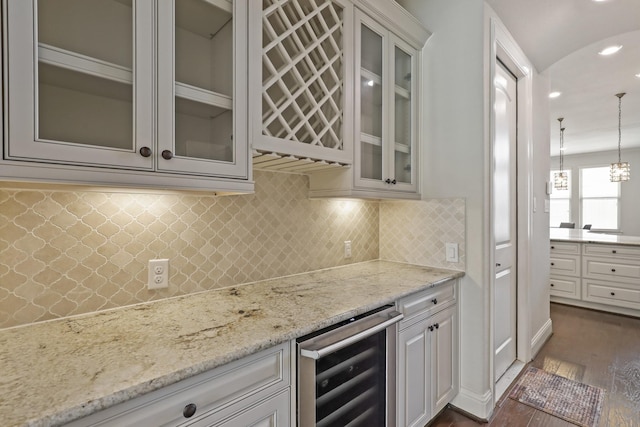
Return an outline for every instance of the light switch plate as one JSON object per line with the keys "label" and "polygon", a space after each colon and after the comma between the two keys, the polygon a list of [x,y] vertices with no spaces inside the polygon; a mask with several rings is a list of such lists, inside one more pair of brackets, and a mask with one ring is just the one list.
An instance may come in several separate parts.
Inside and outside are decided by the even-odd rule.
{"label": "light switch plate", "polygon": [[446,261],[449,262],[459,262],[458,248],[459,248],[458,244],[456,243],[447,243],[445,244],[446,254]]}

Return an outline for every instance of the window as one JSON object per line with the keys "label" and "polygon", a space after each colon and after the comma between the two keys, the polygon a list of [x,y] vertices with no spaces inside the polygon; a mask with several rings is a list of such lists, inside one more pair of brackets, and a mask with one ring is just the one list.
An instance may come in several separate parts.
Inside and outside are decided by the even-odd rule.
{"label": "window", "polygon": [[[571,197],[572,181],[571,170],[565,170],[568,177],[568,186],[566,190],[560,190],[553,188],[550,198],[550,227],[559,227],[561,222],[571,222]],[[551,170],[550,179],[553,183],[555,173],[560,171],[556,170]]]}
{"label": "window", "polygon": [[580,187],[581,219],[582,224],[591,224],[593,229],[617,230],[619,227],[619,211],[620,183],[610,182],[609,167],[595,167],[593,168],[584,168],[580,169]]}

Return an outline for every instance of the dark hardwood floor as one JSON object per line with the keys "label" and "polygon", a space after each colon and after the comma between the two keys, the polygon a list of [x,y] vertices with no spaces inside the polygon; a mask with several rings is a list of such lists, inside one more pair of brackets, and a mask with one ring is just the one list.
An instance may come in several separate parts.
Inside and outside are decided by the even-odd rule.
{"label": "dark hardwood floor", "polygon": [[[603,388],[606,392],[599,427],[640,427],[640,319],[616,315],[557,304],[551,304],[551,317],[553,324],[553,334],[530,365],[584,383]],[[439,416],[430,423],[428,427],[468,427],[481,425],[491,427],[575,427],[575,425],[508,398],[509,389],[497,404],[489,423],[479,423],[449,408],[445,409]]]}

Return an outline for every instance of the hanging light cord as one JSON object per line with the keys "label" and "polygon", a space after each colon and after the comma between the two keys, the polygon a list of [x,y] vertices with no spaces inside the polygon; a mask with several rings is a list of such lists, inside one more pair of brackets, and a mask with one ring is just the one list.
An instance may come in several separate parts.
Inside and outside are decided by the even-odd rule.
{"label": "hanging light cord", "polygon": [[558,118],[558,120],[560,124],[560,171],[562,174],[563,170],[563,136],[565,128],[562,127],[562,124],[563,118]]}
{"label": "hanging light cord", "polygon": [[619,156],[618,163],[621,163],[621,98],[626,94],[624,93],[620,93],[616,95],[619,99],[619,115],[618,120],[619,118],[618,129],[618,152]]}

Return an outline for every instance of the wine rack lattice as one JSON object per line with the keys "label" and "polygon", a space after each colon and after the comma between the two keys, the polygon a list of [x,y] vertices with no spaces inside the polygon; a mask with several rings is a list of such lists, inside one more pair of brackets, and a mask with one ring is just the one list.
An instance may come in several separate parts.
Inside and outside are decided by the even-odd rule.
{"label": "wine rack lattice", "polygon": [[343,150],[343,65],[343,8],[332,0],[263,0],[262,85],[262,134],[276,138],[334,149]]}

